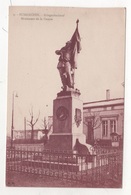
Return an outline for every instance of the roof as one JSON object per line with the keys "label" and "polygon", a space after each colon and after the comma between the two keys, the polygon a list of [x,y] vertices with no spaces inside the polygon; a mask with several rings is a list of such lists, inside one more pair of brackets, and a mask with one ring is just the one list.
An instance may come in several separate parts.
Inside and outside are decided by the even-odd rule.
{"label": "roof", "polygon": [[114,99],[104,100],[91,102],[83,103],[83,108],[86,109],[84,108],[96,107],[111,106],[120,105],[124,105],[124,98],[118,98]]}

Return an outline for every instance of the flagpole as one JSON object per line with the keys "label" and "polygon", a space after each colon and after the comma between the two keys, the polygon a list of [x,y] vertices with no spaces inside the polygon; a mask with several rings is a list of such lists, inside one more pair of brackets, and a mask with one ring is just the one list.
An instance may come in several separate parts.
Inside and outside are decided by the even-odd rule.
{"label": "flagpole", "polygon": [[[74,83],[75,79],[75,69],[74,67],[73,74],[73,84],[75,87],[75,81]],[[77,18],[76,25],[76,29],[78,29],[79,18],[78,20]]]}
{"label": "flagpole", "polygon": [[78,18],[76,22],[77,26],[76,27],[78,28],[79,19]]}

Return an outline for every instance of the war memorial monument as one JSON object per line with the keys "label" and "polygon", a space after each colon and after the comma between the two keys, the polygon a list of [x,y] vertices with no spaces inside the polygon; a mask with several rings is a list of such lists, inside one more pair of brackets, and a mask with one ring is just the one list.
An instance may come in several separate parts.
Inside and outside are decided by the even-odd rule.
{"label": "war memorial monument", "polygon": [[60,56],[59,59],[57,67],[59,72],[62,84],[62,89],[63,90],[58,93],[57,92],[57,97],[53,102],[53,133],[52,133],[48,142],[45,146],[46,149],[67,150],[71,150],[73,151],[81,147],[82,150],[86,151],[86,155],[88,150],[86,146],[86,139],[84,134],[83,133],[83,103],[81,99],[80,98],[80,90],[78,90],[75,86],[75,71],[77,68],[77,57],[81,50],[81,40],[78,28],[79,19],[76,22],[76,29],[73,35],[70,40],[66,42],[65,46],[55,52],[56,54]]}

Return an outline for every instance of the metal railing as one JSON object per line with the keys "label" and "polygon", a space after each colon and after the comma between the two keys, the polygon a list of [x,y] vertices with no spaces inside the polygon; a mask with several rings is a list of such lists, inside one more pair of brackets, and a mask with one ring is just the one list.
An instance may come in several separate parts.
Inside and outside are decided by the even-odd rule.
{"label": "metal railing", "polygon": [[118,149],[108,148],[93,148],[92,155],[82,155],[74,154],[70,151],[66,152],[48,150],[38,151],[32,151],[17,149],[12,149],[8,148],[7,151],[6,163],[6,168],[8,172],[12,171],[31,174],[37,174],[35,175],[54,177],[80,182],[89,184],[90,182],[91,186],[97,186],[97,184],[104,183],[109,180],[117,180],[121,183],[122,175],[122,151]]}

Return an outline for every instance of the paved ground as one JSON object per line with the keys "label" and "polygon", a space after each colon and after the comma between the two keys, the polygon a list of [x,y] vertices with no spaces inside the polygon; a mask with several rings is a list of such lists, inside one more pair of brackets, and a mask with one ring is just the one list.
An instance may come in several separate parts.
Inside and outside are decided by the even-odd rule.
{"label": "paved ground", "polygon": [[[90,184],[84,184],[76,182],[73,182],[62,179],[60,179],[52,177],[40,177],[36,175],[32,175],[30,174],[10,172],[11,173],[7,173],[6,178],[6,185],[12,187],[83,187],[90,188],[93,186]],[[108,180],[105,184],[102,184],[95,187],[106,188],[121,188],[121,185],[119,181],[112,180]]]}
{"label": "paved ground", "polygon": [[21,173],[23,174],[19,173],[10,172],[10,173],[11,174],[7,173],[6,180],[6,185],[9,186],[16,187],[14,186],[21,187],[81,187],[79,186],[86,187],[82,184],[78,184],[75,182],[72,183],[71,181],[64,180],[56,178],[50,177],[40,177],[36,175],[32,175]]}

